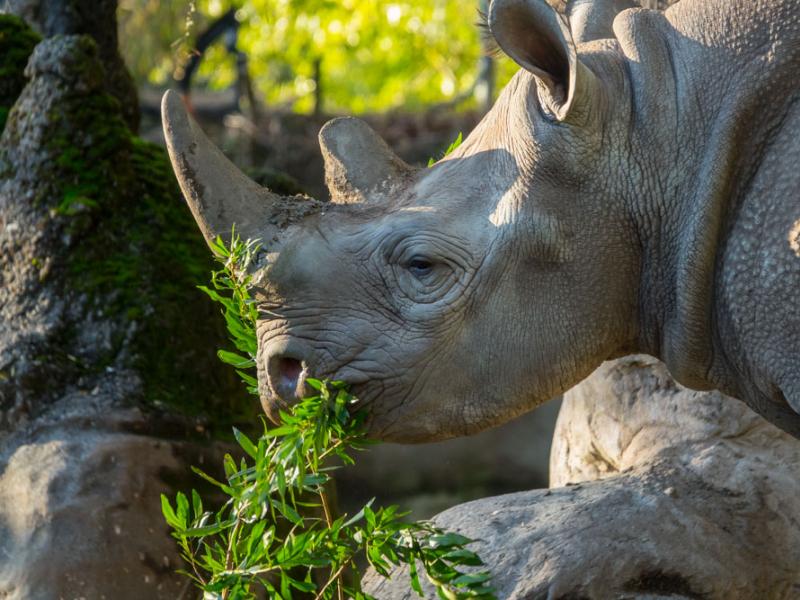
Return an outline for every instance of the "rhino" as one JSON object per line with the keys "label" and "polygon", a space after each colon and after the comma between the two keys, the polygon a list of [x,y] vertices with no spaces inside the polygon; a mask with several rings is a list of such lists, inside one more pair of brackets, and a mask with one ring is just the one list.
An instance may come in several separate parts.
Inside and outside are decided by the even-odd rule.
{"label": "rhino", "polygon": [[259,382],[262,403],[269,416],[298,401],[310,376],[347,381],[367,413],[371,436],[394,441],[418,442],[469,434],[506,421],[573,387],[605,360],[639,352],[660,358],[680,383],[695,390],[717,389],[743,401],[775,425],[798,438],[800,430],[800,0],[682,0],[664,12],[621,6],[613,0],[573,0],[557,7],[544,0],[492,0],[487,15],[488,31],[498,47],[521,67],[490,110],[457,150],[427,169],[405,164],[365,122],[345,116],[326,123],[319,136],[331,202],[279,197],[248,179],[209,141],[173,92],[164,96],[162,110],[167,145],[182,191],[206,240],[230,236],[232,224],[243,237],[261,239],[265,250],[255,267]]}

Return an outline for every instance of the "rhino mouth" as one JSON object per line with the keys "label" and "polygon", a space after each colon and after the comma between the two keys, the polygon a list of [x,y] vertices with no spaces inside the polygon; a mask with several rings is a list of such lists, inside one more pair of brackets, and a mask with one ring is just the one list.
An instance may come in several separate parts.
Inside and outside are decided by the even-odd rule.
{"label": "rhino mouth", "polygon": [[344,382],[355,399],[346,407],[351,413],[363,409],[369,404],[361,395],[373,396],[376,374],[359,369],[357,360],[350,356],[335,355],[332,351],[319,347],[315,349],[304,340],[284,332],[278,335],[265,331],[260,340],[258,366],[258,386],[261,403],[265,413],[272,422],[280,424],[280,411],[287,412],[304,398],[319,393],[307,383],[310,378]]}
{"label": "rhino mouth", "polygon": [[[262,394],[262,403],[269,418],[276,424],[280,423],[280,411],[287,411],[304,398],[315,394],[316,390],[308,384],[308,379],[313,377],[321,379],[327,379],[314,371],[306,360],[292,356],[282,355],[277,355],[268,358],[264,376],[265,381],[260,382]],[[355,401],[347,408],[352,412],[357,408],[362,408],[364,404],[359,401]],[[352,388],[354,382],[344,378],[334,377],[333,380],[343,380]],[[355,377],[358,382],[363,383],[363,378]]]}

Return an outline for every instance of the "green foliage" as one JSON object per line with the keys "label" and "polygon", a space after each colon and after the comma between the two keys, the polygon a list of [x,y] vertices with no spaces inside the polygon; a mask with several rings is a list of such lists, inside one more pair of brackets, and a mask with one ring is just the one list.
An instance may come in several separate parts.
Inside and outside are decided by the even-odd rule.
{"label": "green foliage", "polygon": [[119,0],[117,13],[120,35],[120,47],[126,63],[137,83],[142,84],[148,82],[167,83],[178,67],[188,59],[191,41],[189,37],[201,30],[209,22],[197,15],[199,21],[195,24],[195,1],[187,0],[165,2],[160,0]]}
{"label": "green foliage", "polygon": [[[463,140],[462,132],[460,132],[456,138],[447,148],[439,160],[447,156],[460,146]],[[438,161],[432,157],[430,157],[427,166],[429,168],[435,164]]]}
{"label": "green foliage", "polygon": [[258,395],[257,382],[252,373],[246,372],[256,367],[257,341],[255,327],[257,316],[257,307],[249,292],[252,277],[249,273],[250,266],[261,247],[254,240],[242,241],[232,229],[232,242],[229,248],[219,236],[212,244],[212,250],[223,267],[212,273],[212,288],[198,286],[213,300],[223,305],[223,314],[229,337],[239,353],[220,349],[217,354],[221,361],[234,367],[251,394]]}
{"label": "green foliage", "polygon": [[[220,490],[227,499],[218,510],[208,510],[198,492],[177,495],[174,504],[162,495],[162,511],[192,571],[184,571],[205,593],[207,598],[256,598],[261,591],[271,598],[372,599],[361,589],[359,564],[364,560],[386,577],[394,565],[408,564],[411,588],[422,596],[419,567],[443,599],[494,598],[488,572],[473,570],[484,563],[466,546],[473,541],[463,536],[443,531],[428,521],[407,523],[397,506],[374,509],[372,500],[353,516],[336,515],[328,494],[335,468],[353,463],[352,453],[368,447],[363,427],[364,414],[357,411],[357,402],[342,383],[307,380],[316,393],[294,406],[291,412],[281,412],[281,426],[265,430],[256,442],[237,430],[233,431],[245,457],[238,461],[226,454],[224,483],[195,468],[195,472]],[[212,288],[203,288],[214,299],[222,303],[227,326],[238,353],[220,352],[220,358],[234,366],[254,392],[255,380],[245,369],[253,369],[255,357],[255,303],[247,289],[250,283],[249,269],[260,248],[254,243],[241,241],[233,232],[230,248],[217,238],[214,248],[223,268],[212,276]]]}
{"label": "green foliage", "polygon": [[[240,49],[248,54],[251,74],[259,94],[270,105],[287,105],[302,113],[313,109],[316,83],[314,79],[315,62],[321,61],[321,84],[325,108],[329,112],[375,112],[398,108],[414,110],[456,98],[474,83],[483,49],[477,26],[479,0],[393,0],[197,0],[191,33],[194,37],[214,18],[233,6],[240,7]],[[187,58],[187,50],[174,50],[173,43],[184,40],[189,3],[151,0],[121,0],[121,31],[124,53],[138,81],[165,86]],[[235,62],[218,44],[207,53],[199,72],[199,81],[216,90],[227,86],[234,80]],[[498,80],[502,84],[517,70],[510,61],[502,60]]]}
{"label": "green foliage", "polygon": [[0,133],[3,131],[10,109],[20,94],[25,84],[24,70],[29,57],[41,38],[21,19],[12,15],[0,14]]}

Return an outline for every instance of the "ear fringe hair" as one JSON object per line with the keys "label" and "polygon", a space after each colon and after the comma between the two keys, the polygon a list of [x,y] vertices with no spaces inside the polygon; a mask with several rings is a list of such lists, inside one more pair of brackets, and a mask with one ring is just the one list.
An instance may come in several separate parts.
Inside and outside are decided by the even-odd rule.
{"label": "ear fringe hair", "polygon": [[484,55],[494,58],[498,58],[505,55],[503,52],[492,33],[488,23],[488,14],[478,8],[478,20],[475,24],[479,31]]}
{"label": "ear fringe hair", "polygon": [[[478,19],[475,25],[478,28],[483,48],[483,54],[494,58],[498,58],[505,55],[497,42],[490,29],[488,22],[488,14],[481,10],[477,9]],[[566,14],[567,5],[569,0],[545,0],[551,7],[562,15]],[[641,4],[641,0],[635,0],[637,4]]]}
{"label": "ear fringe hair", "polygon": [[[478,28],[483,48],[483,54],[494,58],[498,58],[505,55],[491,32],[488,22],[488,14],[481,10],[477,9],[478,19],[475,25]],[[556,11],[562,14],[566,13],[567,0],[546,0]]]}

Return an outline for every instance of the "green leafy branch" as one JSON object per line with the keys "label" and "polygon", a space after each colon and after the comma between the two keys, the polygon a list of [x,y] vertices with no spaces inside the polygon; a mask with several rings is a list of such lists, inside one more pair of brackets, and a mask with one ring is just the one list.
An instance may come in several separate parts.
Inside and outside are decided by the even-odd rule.
{"label": "green leafy branch", "polygon": [[[281,415],[281,426],[265,429],[256,442],[237,430],[233,432],[244,456],[237,462],[230,454],[224,457],[225,480],[221,482],[196,468],[192,469],[227,498],[219,509],[209,510],[198,493],[177,494],[174,504],[162,495],[162,511],[190,569],[182,571],[205,593],[205,599],[252,599],[265,591],[270,598],[288,599],[302,597],[316,600],[371,599],[361,588],[359,564],[367,563],[386,578],[394,566],[408,565],[411,587],[421,596],[420,572],[424,573],[442,599],[494,598],[488,572],[475,570],[484,563],[467,547],[473,540],[442,530],[429,521],[405,522],[397,506],[374,509],[372,500],[353,516],[337,515],[329,494],[335,469],[355,463],[351,455],[371,444],[364,434],[364,414],[354,410],[357,402],[343,383],[308,380],[315,393]],[[221,304],[231,337],[238,352],[220,351],[220,358],[235,367],[252,392],[256,387],[255,378],[245,371],[255,366],[255,302],[249,293],[250,277],[247,270],[258,249],[256,244],[239,240],[234,234],[230,248],[218,239],[214,246],[223,268],[212,275],[212,287],[202,289]]]}
{"label": "green leafy branch", "polygon": [[250,393],[258,395],[258,380],[248,371],[256,368],[257,341],[255,328],[258,312],[256,304],[250,293],[252,277],[248,271],[260,248],[259,243],[252,240],[242,241],[233,230],[232,235],[232,242],[229,247],[218,236],[211,246],[216,258],[222,265],[221,269],[211,273],[211,287],[197,286],[213,300],[221,304],[228,334],[238,353],[222,349],[217,354],[221,361],[234,367],[247,386]]}
{"label": "green leafy branch", "polygon": [[[463,140],[463,135],[460,131],[457,137],[448,147],[438,161],[449,155],[461,145]],[[432,157],[430,157],[427,166],[429,168],[433,166],[437,161],[437,160]]]}

